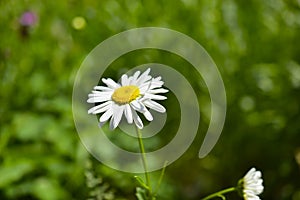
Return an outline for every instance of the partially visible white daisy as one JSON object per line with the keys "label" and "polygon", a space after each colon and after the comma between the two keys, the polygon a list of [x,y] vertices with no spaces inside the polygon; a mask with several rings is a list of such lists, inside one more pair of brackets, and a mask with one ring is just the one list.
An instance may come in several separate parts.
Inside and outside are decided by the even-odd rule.
{"label": "partially visible white daisy", "polygon": [[245,200],[260,200],[259,195],[263,192],[264,188],[262,182],[263,184],[262,174],[261,172],[256,170],[255,168],[251,168],[243,178],[239,181],[238,188],[241,189],[242,196],[243,196]]}
{"label": "partially visible white daisy", "polygon": [[162,88],[164,83],[160,76],[155,78],[149,75],[150,69],[149,67],[142,75],[140,71],[136,71],[133,76],[129,76],[123,74],[119,83],[117,83],[113,80],[109,78],[102,78],[102,82],[108,86],[95,86],[91,93],[88,96],[87,103],[101,103],[88,110],[88,114],[96,114],[103,113],[99,120],[101,126],[110,119],[110,128],[115,129],[119,124],[122,118],[123,113],[129,124],[135,123],[135,124],[139,129],[143,129],[143,123],[136,111],[143,114],[148,121],[152,121],[153,117],[147,108],[149,108],[161,113],[165,113],[166,109],[154,100],[163,100],[168,99],[164,96],[158,94],[161,93],[165,93],[169,90]]}

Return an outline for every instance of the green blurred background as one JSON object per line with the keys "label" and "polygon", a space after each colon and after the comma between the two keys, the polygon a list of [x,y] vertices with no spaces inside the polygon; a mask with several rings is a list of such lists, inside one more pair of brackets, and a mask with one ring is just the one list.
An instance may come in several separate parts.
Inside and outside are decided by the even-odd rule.
{"label": "green blurred background", "polygon": [[[134,195],[136,183],[130,174],[116,171],[102,165],[88,154],[80,141],[75,129],[72,116],[72,88],[76,73],[85,56],[102,41],[115,34],[128,29],[147,26],[166,27],[183,33],[193,38],[203,46],[215,61],[222,75],[227,92],[228,108],[224,130],[219,141],[211,153],[203,159],[198,159],[197,155],[209,122],[209,94],[200,76],[189,76],[191,82],[198,93],[201,115],[200,130],[194,143],[182,157],[167,168],[165,179],[159,194],[161,199],[196,199],[213,192],[235,184],[253,165],[263,172],[265,190],[261,199],[275,199],[300,200],[300,27],[300,0],[255,0],[243,1],[239,0],[209,1],[186,0],[176,1],[148,1],[144,0],[112,1],[107,0],[95,1],[90,0],[80,1],[72,0],[60,1],[0,0],[0,128],[0,199],[86,199],[98,191],[99,199],[135,199]],[[141,50],[129,54],[113,63],[111,69],[105,74],[117,80],[126,68],[149,62],[158,62],[180,69],[182,73],[188,76],[192,67],[185,61],[169,53],[152,50]],[[26,24],[21,20],[23,13],[31,11],[31,22]],[[155,144],[164,144],[170,140],[170,136],[166,137],[162,135]],[[175,109],[167,113],[171,120],[176,120]],[[163,104],[168,108],[176,100],[169,99]],[[242,199],[234,193],[229,195],[229,199]],[[150,176],[157,177],[160,173],[154,172]],[[118,140],[118,134],[113,134],[114,140]]]}

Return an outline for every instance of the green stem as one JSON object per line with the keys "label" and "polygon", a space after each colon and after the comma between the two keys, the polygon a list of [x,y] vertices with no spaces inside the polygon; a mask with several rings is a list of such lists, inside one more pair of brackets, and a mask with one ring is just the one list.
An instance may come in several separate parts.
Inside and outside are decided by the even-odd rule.
{"label": "green stem", "polygon": [[148,171],[146,158],[144,145],[142,139],[142,135],[140,129],[139,130],[136,126],[137,137],[138,136],[139,147],[141,152],[143,165],[145,171],[146,183],[149,189],[149,195],[152,196],[152,189],[150,183],[150,179]]}
{"label": "green stem", "polygon": [[166,161],[164,164],[163,168],[161,172],[157,186],[154,193],[154,196],[157,194],[158,190],[160,187],[162,180],[164,176],[166,167],[168,162]]}
{"label": "green stem", "polygon": [[223,195],[223,194],[231,192],[236,191],[236,188],[234,187],[230,187],[232,188],[228,188],[212,194],[208,196],[201,199],[202,200],[207,200],[211,199],[215,197],[221,197],[222,199]]}

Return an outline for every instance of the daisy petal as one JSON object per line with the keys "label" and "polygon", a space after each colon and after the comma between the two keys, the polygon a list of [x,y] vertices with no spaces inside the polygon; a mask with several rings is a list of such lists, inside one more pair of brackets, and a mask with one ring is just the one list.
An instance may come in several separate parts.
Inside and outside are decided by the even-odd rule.
{"label": "daisy petal", "polygon": [[159,77],[154,78],[153,77],[154,81],[159,81],[163,78],[161,76],[157,76]]}
{"label": "daisy petal", "polygon": [[114,117],[113,115],[110,121],[110,125],[109,126],[112,131],[114,128],[114,124],[113,126],[114,121]]}
{"label": "daisy petal", "polygon": [[148,92],[152,94],[163,93],[167,93],[169,90],[162,88],[158,89],[150,90]]}
{"label": "daisy petal", "polygon": [[88,110],[88,114],[96,114],[106,111],[111,105],[111,101],[107,101],[107,102],[101,104],[93,107]]}
{"label": "daisy petal", "polygon": [[131,75],[128,79],[128,85],[131,85],[132,83],[133,77]]}
{"label": "daisy petal", "polygon": [[96,86],[95,85],[94,90],[108,91],[112,91],[112,89],[107,87],[101,86]]}
{"label": "daisy petal", "polygon": [[162,85],[165,83],[162,81],[153,81],[152,79],[149,89],[152,89],[162,87]]}
{"label": "daisy petal", "polygon": [[107,95],[108,96],[93,97],[90,98],[86,101],[89,103],[99,103],[105,101],[107,101],[111,99],[111,97]]}
{"label": "daisy petal", "polygon": [[167,97],[160,95],[146,93],[144,96],[145,100],[147,97],[148,99],[157,100],[163,100],[167,99]]}
{"label": "daisy petal", "polygon": [[130,124],[134,123],[133,122],[132,112],[130,106],[127,104],[126,103],[124,113],[128,123]]}
{"label": "daisy petal", "polygon": [[140,71],[136,71],[133,76],[133,78],[131,82],[132,85],[136,85],[139,74],[140,76]]}
{"label": "daisy petal", "polygon": [[145,112],[146,108],[142,103],[137,100],[133,100],[135,101],[130,102],[130,104],[132,107],[133,108],[138,111],[142,113]]}
{"label": "daisy petal", "polygon": [[105,79],[106,78],[102,78],[102,82],[106,84],[109,88],[114,89],[118,88],[119,87],[121,86],[113,80],[109,78]]}
{"label": "daisy petal", "polygon": [[[105,91],[100,91],[94,90],[93,89],[92,94],[100,94]],[[107,92],[106,90],[105,92]]]}
{"label": "daisy petal", "polygon": [[129,80],[127,75],[125,74],[123,74],[121,78],[121,82],[122,86],[130,85],[129,84]]}
{"label": "daisy petal", "polygon": [[166,112],[166,110],[163,106],[156,102],[151,100],[147,100],[145,101],[144,102],[144,103],[147,107],[156,111],[162,113]]}
{"label": "daisy petal", "polygon": [[143,114],[148,121],[152,121],[153,119],[153,117],[151,113],[147,110],[143,113]]}
{"label": "daisy petal", "polygon": [[88,97],[97,97],[106,96],[110,97],[112,94],[112,92],[106,92],[92,91],[92,93],[88,94]]}
{"label": "daisy petal", "polygon": [[144,82],[139,85],[139,88],[143,89],[147,88],[147,90],[149,90],[157,88],[162,87],[162,85],[165,83],[162,81],[157,81],[153,79],[150,81]]}
{"label": "daisy petal", "polygon": [[111,109],[113,108],[109,109],[100,117],[99,122],[106,122],[113,114],[113,109]]}
{"label": "daisy petal", "polygon": [[133,109],[132,108],[132,113],[133,119],[136,125],[139,129],[142,129],[143,128],[143,124],[141,119],[140,118],[137,114],[135,110]]}
{"label": "daisy petal", "polygon": [[112,125],[112,127],[110,128],[114,129],[118,126],[121,120],[123,114],[124,108],[124,106],[120,106],[115,104],[114,106],[113,104],[113,118],[111,119]]}
{"label": "daisy petal", "polygon": [[148,90],[149,92],[150,86],[150,82],[145,82],[147,83],[143,83],[143,84],[139,86],[140,92],[141,94],[145,94]]}
{"label": "daisy petal", "polygon": [[136,81],[136,85],[139,85],[151,79],[152,77],[148,75],[151,69],[149,68],[142,74],[141,75]]}

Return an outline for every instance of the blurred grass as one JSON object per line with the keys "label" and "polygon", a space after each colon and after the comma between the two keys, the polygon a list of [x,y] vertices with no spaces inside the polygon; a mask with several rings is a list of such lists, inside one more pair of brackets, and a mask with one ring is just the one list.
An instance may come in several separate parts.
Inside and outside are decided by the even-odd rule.
{"label": "blurred grass", "polygon": [[[190,75],[194,88],[198,88],[202,119],[199,133],[192,147],[177,161],[167,168],[166,178],[161,191],[161,199],[197,199],[201,196],[234,184],[253,165],[262,170],[266,189],[262,196],[263,199],[300,199],[300,174],[299,170],[300,140],[299,109],[300,91],[300,2],[296,0],[236,1],[232,0],[218,1],[199,1],[193,0],[171,1],[107,1],[93,1],[89,0],[79,1],[18,1],[1,0],[0,5],[0,72],[0,199],[85,199],[88,195],[88,189],[85,182],[85,163],[90,159],[88,154],[80,142],[73,124],[71,105],[72,86],[76,72],[85,56],[99,43],[112,35],[131,28],[147,26],[167,27],[181,32],[193,38],[205,47],[218,66],[225,83],[228,102],[228,109],[225,127],[218,144],[208,156],[201,160],[197,159],[197,153],[209,121],[207,90],[200,77],[192,75],[190,66],[175,56],[154,50],[150,51],[133,52],[127,58],[114,63],[113,70],[106,73],[116,79],[125,70],[120,67],[129,67],[148,62],[155,61],[179,68],[183,74]],[[133,199],[134,187],[130,174],[114,171],[94,161],[95,171],[115,189],[116,196]],[[20,18],[25,11],[30,11],[36,14],[37,22],[30,27],[24,28],[19,23]],[[85,20],[85,25],[74,26],[75,17]],[[160,144],[170,140],[161,136]],[[239,199],[234,193],[229,199]],[[170,115],[177,116],[170,111]]]}

